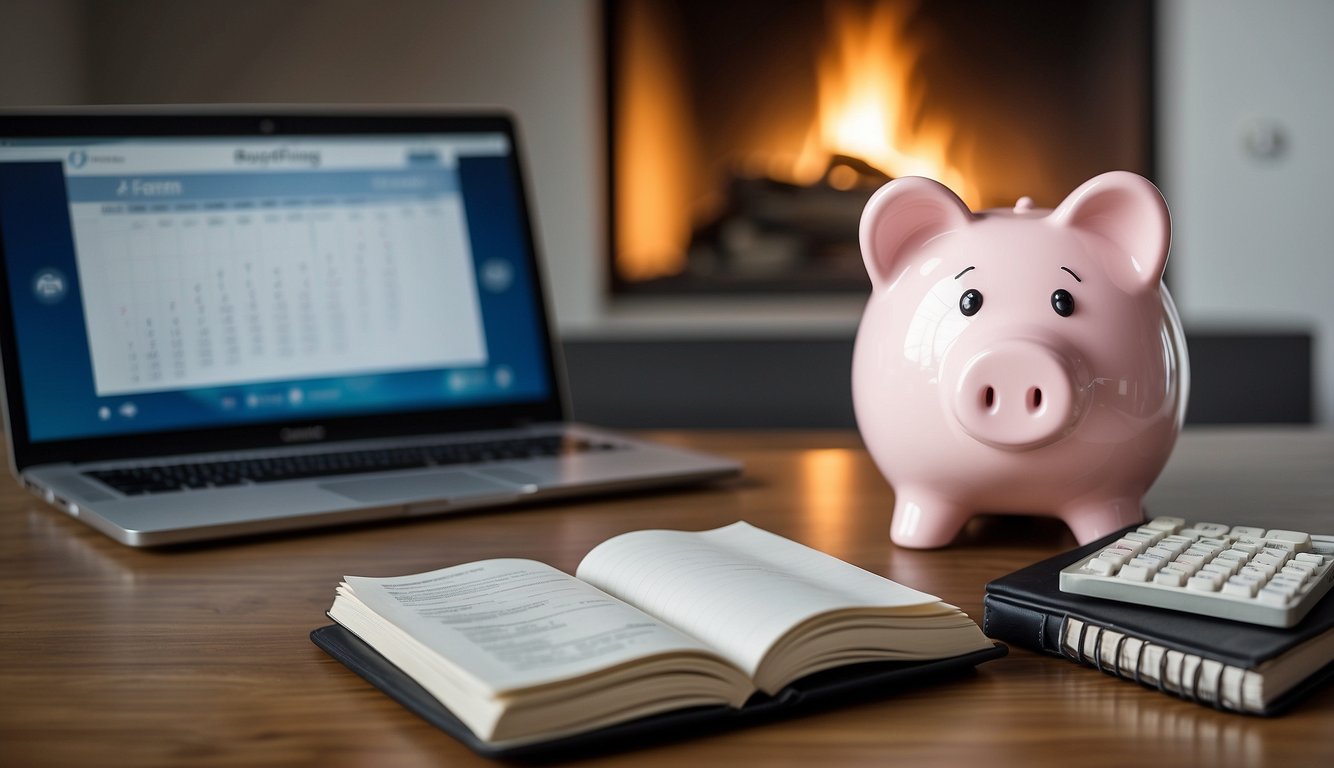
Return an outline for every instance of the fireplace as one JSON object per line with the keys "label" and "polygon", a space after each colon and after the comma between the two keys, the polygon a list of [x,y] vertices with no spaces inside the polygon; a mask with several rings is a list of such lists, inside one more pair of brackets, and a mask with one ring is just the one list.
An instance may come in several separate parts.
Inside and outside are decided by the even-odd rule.
{"label": "fireplace", "polygon": [[1021,195],[1050,208],[1085,179],[1109,169],[1128,169],[1152,177],[1152,0],[1027,0],[1013,4],[983,0],[728,0],[609,0],[604,4],[607,63],[610,286],[616,294],[846,292],[868,288],[855,235],[861,207],[876,188],[895,176],[925,175],[943,182],[974,208],[1012,206]]}

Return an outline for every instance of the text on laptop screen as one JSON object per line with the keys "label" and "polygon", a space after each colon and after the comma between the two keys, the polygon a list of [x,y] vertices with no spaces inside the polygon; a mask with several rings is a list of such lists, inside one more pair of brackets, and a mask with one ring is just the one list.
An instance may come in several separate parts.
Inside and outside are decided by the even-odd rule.
{"label": "text on laptop screen", "polygon": [[10,140],[0,142],[0,221],[30,439],[34,442],[342,415],[541,400],[550,390],[519,192],[504,134],[375,137]]}

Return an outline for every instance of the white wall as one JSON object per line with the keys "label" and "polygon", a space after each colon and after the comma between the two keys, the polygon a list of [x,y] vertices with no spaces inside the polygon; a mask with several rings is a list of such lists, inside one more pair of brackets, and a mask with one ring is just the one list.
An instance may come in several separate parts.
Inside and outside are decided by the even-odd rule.
{"label": "white wall", "polygon": [[0,106],[16,106],[36,104],[78,104],[86,98],[86,77],[83,38],[84,24],[83,3],[78,0],[0,0]]}
{"label": "white wall", "polygon": [[588,325],[600,314],[603,297],[601,199],[602,158],[600,25],[594,0],[75,0],[0,0],[0,105],[287,102],[474,105],[503,106],[517,114],[535,193],[539,230],[559,325]]}
{"label": "white wall", "polygon": [[[1334,417],[1334,194],[1334,3],[1329,0],[1161,0],[1161,86],[1159,96],[1160,142],[1158,153],[1163,189],[1173,213],[1175,231],[1170,280],[1187,326],[1241,328],[1279,326],[1310,329],[1315,335],[1317,418],[1328,424]],[[1274,152],[1249,148],[1247,142],[1263,144],[1271,130],[1281,138]]]}

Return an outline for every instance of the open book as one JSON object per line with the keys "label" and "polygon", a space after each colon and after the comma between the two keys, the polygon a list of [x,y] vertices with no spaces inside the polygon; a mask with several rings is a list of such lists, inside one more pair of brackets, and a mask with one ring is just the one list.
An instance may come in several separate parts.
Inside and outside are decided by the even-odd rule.
{"label": "open book", "polygon": [[773,696],[794,680],[834,667],[872,661],[944,659],[994,648],[973,620],[955,607],[797,543],[743,523],[699,533],[657,530],[627,533],[600,544],[579,565],[576,578],[540,562],[517,559],[488,560],[397,578],[346,577],[328,614],[430,693],[486,744],[510,745],[549,740],[663,712],[713,704],[742,708],[757,690]]}

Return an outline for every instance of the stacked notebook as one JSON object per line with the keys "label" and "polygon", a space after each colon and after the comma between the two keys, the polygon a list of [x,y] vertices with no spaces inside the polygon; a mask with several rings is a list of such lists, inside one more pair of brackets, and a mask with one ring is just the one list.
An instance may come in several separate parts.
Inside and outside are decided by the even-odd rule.
{"label": "stacked notebook", "polygon": [[1059,571],[1123,536],[1119,533],[1015,572],[986,585],[983,631],[992,638],[1065,658],[1176,696],[1224,710],[1273,716],[1292,705],[1306,693],[1334,677],[1334,599],[1323,599],[1299,624],[1287,630],[1065,593],[1059,590]]}

